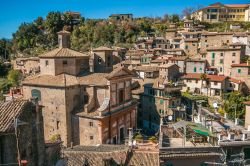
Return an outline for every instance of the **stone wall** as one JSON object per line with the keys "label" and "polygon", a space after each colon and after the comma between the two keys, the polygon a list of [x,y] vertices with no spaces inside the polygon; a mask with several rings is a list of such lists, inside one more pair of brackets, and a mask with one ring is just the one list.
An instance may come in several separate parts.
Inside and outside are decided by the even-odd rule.
{"label": "stone wall", "polygon": [[[43,128],[42,125],[38,125],[43,123],[42,120],[41,115],[39,115],[39,122],[36,121],[37,117],[36,111],[34,106],[32,105],[27,105],[24,109],[24,111],[18,118],[20,121],[28,123],[25,125],[19,126],[17,130],[19,134],[18,133],[18,138],[19,152],[21,160],[27,160],[28,162],[28,166],[44,166],[45,152],[43,132]],[[16,135],[14,134],[14,130],[10,133],[5,133],[4,135],[0,135],[0,164],[17,163],[17,144]]]}
{"label": "stone wall", "polygon": [[[61,138],[64,143],[65,146],[69,146],[71,141],[71,122],[70,111],[72,111],[74,107],[74,92],[81,92],[76,90],[78,89],[72,90],[66,90],[66,93],[64,88],[35,87],[29,86],[23,86],[23,90],[24,96],[25,99],[29,99],[33,96],[31,94],[31,90],[34,89],[40,90],[41,94],[41,99],[40,103],[43,107],[42,109],[44,120],[44,128],[45,140],[49,140],[54,136],[59,134]],[[67,97],[67,103],[65,97]]]}
{"label": "stone wall", "polygon": [[55,75],[55,60],[53,59],[48,59],[40,58],[40,65],[41,75]]}

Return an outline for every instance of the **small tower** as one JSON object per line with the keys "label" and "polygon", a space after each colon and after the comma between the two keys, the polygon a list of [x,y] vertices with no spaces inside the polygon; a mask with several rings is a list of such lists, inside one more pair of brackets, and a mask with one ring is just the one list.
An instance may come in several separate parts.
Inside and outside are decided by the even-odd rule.
{"label": "small tower", "polygon": [[59,48],[70,48],[70,32],[63,30],[59,32],[58,33],[58,40]]}

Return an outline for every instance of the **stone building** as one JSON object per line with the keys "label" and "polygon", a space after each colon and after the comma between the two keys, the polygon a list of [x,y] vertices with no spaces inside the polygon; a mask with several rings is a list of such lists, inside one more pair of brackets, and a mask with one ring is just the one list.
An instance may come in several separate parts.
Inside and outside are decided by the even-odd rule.
{"label": "stone building", "polygon": [[113,56],[113,52],[114,50],[107,47],[100,47],[93,49],[90,59],[90,71],[93,72],[111,72],[113,68],[114,62]]}
{"label": "stone building", "polygon": [[239,47],[234,48],[232,47],[215,47],[213,48],[207,48],[206,54],[203,55],[202,58],[207,60],[209,66],[212,67],[217,68],[218,74],[221,75],[230,76],[231,70],[232,69],[231,65],[236,64],[240,64],[243,54],[242,56],[241,48]]}
{"label": "stone building", "polygon": [[110,21],[111,20],[118,21],[132,21],[133,19],[133,14],[113,14],[109,16]]}
{"label": "stone building", "polygon": [[200,59],[196,59],[192,58],[194,59],[187,59],[186,62],[186,73],[205,73],[207,65],[207,64],[206,60]]}
{"label": "stone building", "polygon": [[223,93],[227,91],[227,86],[226,88],[227,82],[227,77],[223,76],[213,75],[206,75],[206,79],[202,80],[201,78],[201,74],[189,73],[188,73],[183,76],[182,77],[183,83],[186,85],[182,87],[182,91],[186,92],[187,91],[194,93],[207,95],[208,96],[220,97]]}
{"label": "stone building", "polygon": [[249,128],[247,129],[250,130],[250,101],[248,101],[244,103],[246,106],[245,119],[245,128]]}
{"label": "stone building", "polygon": [[230,76],[236,79],[238,79],[245,82],[248,87],[250,87],[250,81],[249,77],[250,73],[250,65],[247,63],[244,63],[240,64],[232,64],[231,74]]}
{"label": "stone building", "polygon": [[193,56],[197,55],[198,51],[199,43],[199,39],[197,38],[187,38],[182,40],[181,39],[180,48],[184,50],[186,55]]}
{"label": "stone building", "polygon": [[39,58],[35,57],[31,57],[29,58],[18,58],[12,61],[13,69],[15,70],[19,70],[24,74],[38,73],[40,71]]}
{"label": "stone building", "polygon": [[185,56],[180,56],[178,57],[172,57],[168,58],[169,62],[170,63],[171,63],[175,64],[179,66],[179,72],[181,73],[185,73],[186,71],[186,60],[189,58]]}
{"label": "stone building", "polygon": [[83,94],[85,94],[85,105],[81,108],[74,111],[72,119],[73,125],[73,139],[74,144],[86,145],[105,144],[109,143],[116,144],[120,144],[124,142],[125,137],[128,137],[128,128],[136,128],[136,102],[132,100],[131,89],[131,80],[132,76],[130,71],[122,67],[114,69],[111,73],[95,73],[79,78],[80,84],[85,87]]}
{"label": "stone building", "polygon": [[207,48],[216,47],[221,47],[227,45],[229,45],[233,43],[233,34],[235,33],[229,32],[204,32],[201,34],[200,45],[200,50],[203,51],[207,49]]}
{"label": "stone building", "polygon": [[155,78],[157,79],[149,80],[144,80],[143,85],[143,91],[139,94],[140,98],[140,103],[141,111],[138,115],[138,120],[141,121],[140,127],[141,127],[151,134],[158,131],[160,123],[160,117],[164,115],[165,116],[174,116],[175,112],[180,105],[181,103],[181,97],[180,90],[181,90],[180,86],[177,86],[169,84],[165,79],[159,78]]}
{"label": "stone building", "polygon": [[176,82],[178,79],[180,75],[179,71],[179,67],[178,65],[169,63],[170,64],[164,64],[160,66],[159,67],[159,75],[160,77],[165,79],[165,81],[170,82]]}
{"label": "stone building", "polygon": [[208,22],[218,22],[237,21],[246,21],[244,22],[250,21],[250,16],[249,18],[250,12],[250,5],[248,4],[224,4],[217,2],[219,3],[215,3],[203,8],[196,11],[197,12],[192,13],[191,18],[201,21]]}
{"label": "stone building", "polygon": [[45,147],[43,131],[42,120],[42,115],[40,110],[38,106],[31,102],[26,100],[14,100],[6,102],[0,102],[0,165],[9,165],[14,164],[18,165],[19,162],[25,162],[25,159],[28,163],[28,165],[32,165],[43,166],[45,158]]}
{"label": "stone building", "polygon": [[[126,68],[120,67],[109,73],[104,73],[113,70],[112,56],[112,50],[103,47],[95,49],[90,56],[70,49],[69,36],[69,32],[59,32],[59,48],[44,54],[40,55],[40,62],[41,74],[26,78],[23,82],[23,90],[24,98],[28,99],[32,97],[38,97],[39,104],[43,106],[44,118],[44,126],[45,140],[49,140],[55,136],[59,136],[66,147],[72,144],[93,144],[111,143],[111,139],[103,134],[107,132],[111,133],[112,140],[115,134],[117,140],[112,143],[120,143],[121,135],[126,136],[126,129],[129,127],[135,127],[135,106],[130,96],[130,89],[131,75]],[[118,132],[112,134],[107,128],[107,124],[114,125],[118,127],[124,127]],[[117,117],[120,124],[112,124],[117,122]],[[90,124],[87,126],[83,126],[79,124]],[[117,91],[115,91],[114,87],[117,87]],[[101,73],[92,73],[99,71]]]}
{"label": "stone building", "polygon": [[139,78],[145,79],[147,78],[151,79],[149,78],[157,78],[159,75],[159,68],[156,66],[138,66],[134,69]]}

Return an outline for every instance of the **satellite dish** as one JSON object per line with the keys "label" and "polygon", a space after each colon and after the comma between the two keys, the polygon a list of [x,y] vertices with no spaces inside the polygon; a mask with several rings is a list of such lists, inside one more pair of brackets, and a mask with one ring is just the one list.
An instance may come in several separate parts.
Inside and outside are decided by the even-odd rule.
{"label": "satellite dish", "polygon": [[173,120],[173,117],[172,116],[168,116],[168,120],[171,121]]}
{"label": "satellite dish", "polygon": [[213,103],[213,107],[216,108],[218,108],[218,104],[217,103]]}

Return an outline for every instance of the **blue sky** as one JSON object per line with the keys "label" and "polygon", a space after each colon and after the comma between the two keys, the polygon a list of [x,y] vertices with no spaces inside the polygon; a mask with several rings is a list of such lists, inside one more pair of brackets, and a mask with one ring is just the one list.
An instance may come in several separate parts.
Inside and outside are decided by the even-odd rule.
{"label": "blue sky", "polygon": [[[13,33],[17,30],[18,26],[23,22],[31,22],[39,16],[45,17],[49,11],[55,11],[79,11],[84,16],[88,18],[107,18],[110,14],[115,13],[132,13],[135,17],[146,16],[161,16],[166,13],[170,14],[177,13],[181,13],[182,9],[189,6],[206,5],[213,3],[218,2],[218,0],[212,1],[214,0],[21,0],[1,0],[0,28],[0,38],[11,38]],[[221,0],[220,3],[250,3],[250,0]]]}

